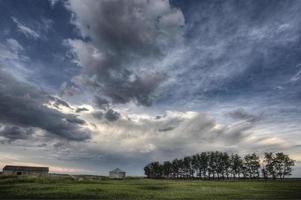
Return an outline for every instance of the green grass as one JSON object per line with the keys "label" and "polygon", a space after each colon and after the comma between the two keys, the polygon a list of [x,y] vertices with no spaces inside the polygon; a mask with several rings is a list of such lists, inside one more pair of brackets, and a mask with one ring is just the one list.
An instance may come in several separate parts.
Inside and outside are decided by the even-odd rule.
{"label": "green grass", "polygon": [[16,178],[0,178],[0,199],[104,199],[141,200],[152,199],[156,200],[165,199],[213,199],[217,200],[222,199],[301,199],[301,181],[294,180],[276,181],[217,181],[161,180],[135,179],[117,180],[86,180],[80,181],[67,178],[51,178],[20,177]]}

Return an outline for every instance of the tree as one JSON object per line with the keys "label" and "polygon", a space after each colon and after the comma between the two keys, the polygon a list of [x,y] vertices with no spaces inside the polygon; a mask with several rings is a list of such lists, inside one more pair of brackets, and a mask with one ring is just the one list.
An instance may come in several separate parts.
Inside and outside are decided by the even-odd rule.
{"label": "tree", "polygon": [[222,156],[222,153],[217,151],[216,151],[214,155],[215,155],[216,169],[217,178],[219,179],[220,178],[223,176],[224,164]]}
{"label": "tree", "polygon": [[199,166],[200,164],[199,172],[201,177],[206,178],[207,173],[208,175],[208,170],[209,164],[208,165],[209,160],[209,157],[208,152],[202,152],[199,156]]}
{"label": "tree", "polygon": [[210,180],[212,174],[213,179],[215,178],[217,165],[216,158],[216,152],[208,152],[208,176]]}
{"label": "tree", "polygon": [[229,155],[225,152],[221,154],[221,159],[223,164],[222,165],[222,175],[224,179],[225,177],[225,175],[228,180],[229,177],[231,165],[230,159]]}
{"label": "tree", "polygon": [[149,178],[151,178],[151,172],[152,174],[151,166],[149,163],[148,165],[144,167],[144,174]]}
{"label": "tree", "polygon": [[265,163],[265,167],[267,175],[267,177],[272,176],[273,179],[276,179],[276,173],[274,167],[275,162],[274,164],[275,157],[274,159],[274,154],[270,152],[266,152],[265,154],[264,152],[264,160],[263,162]]}
{"label": "tree", "polygon": [[260,164],[259,157],[254,153],[252,154],[247,154],[244,158],[245,162],[244,162],[246,173],[246,175],[250,178],[258,178],[259,176],[259,172]]}
{"label": "tree", "polygon": [[175,159],[171,162],[166,160],[162,165],[158,162],[152,162],[144,167],[144,173],[149,178],[192,178],[196,176],[202,178],[216,179],[233,177],[234,179],[243,175],[244,178],[260,178],[260,172],[264,178],[273,177],[274,179],[279,178],[284,178],[287,176],[291,175],[292,169],[295,163],[295,161],[289,158],[289,156],[281,152],[275,153],[265,153],[263,162],[261,167],[259,157],[254,153],[245,155],[243,159],[237,154],[232,154],[229,156],[226,152],[214,151],[210,152],[204,152],[191,156],[187,156],[182,159]]}
{"label": "tree", "polygon": [[172,163],[169,161],[165,161],[163,164],[162,169],[163,167],[162,171],[163,169],[163,176],[167,178],[169,178],[171,176],[172,172]]}
{"label": "tree", "polygon": [[179,167],[180,169],[179,164],[179,160],[178,159],[174,159],[172,162],[172,169],[171,167],[172,170],[173,178],[178,178],[179,176]]}
{"label": "tree", "polygon": [[191,165],[192,159],[190,156],[186,156],[188,157],[184,157],[183,162],[183,171],[184,177],[188,178],[191,177],[192,177],[193,173],[192,164]]}
{"label": "tree", "polygon": [[273,160],[274,164],[274,168],[276,176],[283,179],[286,176],[291,175],[292,170],[292,166],[294,166],[294,160],[290,159],[288,155],[286,155],[282,152],[277,152],[279,153],[276,153]]}
{"label": "tree", "polygon": [[148,176],[146,177],[153,178],[161,178],[163,173],[163,168],[160,164],[159,162],[153,162],[149,164],[144,168],[145,174],[146,175]]}
{"label": "tree", "polygon": [[199,154],[196,154],[192,156],[191,165],[192,165],[193,173],[197,173],[196,174],[197,177],[201,177],[200,166],[200,158]]}
{"label": "tree", "polygon": [[184,159],[179,159],[178,161],[178,165],[179,169],[178,167],[179,170],[178,171],[179,177],[183,178],[185,176],[185,172]]}
{"label": "tree", "polygon": [[268,178],[268,173],[265,167],[262,167],[261,171],[262,173],[263,178],[266,179]]}
{"label": "tree", "polygon": [[237,154],[232,154],[230,157],[230,167],[231,173],[233,177],[234,178],[238,177],[239,179],[241,172],[242,174],[243,166],[243,161],[239,155]]}
{"label": "tree", "polygon": [[284,159],[283,160],[284,164],[283,177],[282,177],[284,180],[285,176],[290,176],[293,169],[292,167],[295,165],[295,161],[291,159],[290,159],[288,155],[285,155]]}

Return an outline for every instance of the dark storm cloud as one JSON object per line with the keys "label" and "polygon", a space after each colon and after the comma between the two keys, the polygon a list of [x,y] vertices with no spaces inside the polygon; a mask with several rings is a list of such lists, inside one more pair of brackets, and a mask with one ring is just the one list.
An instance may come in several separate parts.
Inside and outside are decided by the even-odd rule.
{"label": "dark storm cloud", "polygon": [[27,139],[31,137],[34,132],[35,131],[31,128],[27,128],[11,125],[7,124],[9,125],[4,125],[0,126],[0,136],[4,137],[5,138],[10,142],[21,139]]}
{"label": "dark storm cloud", "polygon": [[101,97],[97,96],[95,96],[94,101],[97,107],[101,108],[102,109],[106,109],[109,105],[107,104],[109,104],[108,100],[105,99]]}
{"label": "dark storm cloud", "polygon": [[79,107],[81,108],[77,108],[76,111],[78,113],[88,111],[90,110],[84,107]]}
{"label": "dark storm cloud", "polygon": [[[151,105],[154,91],[158,88],[159,84],[165,80],[165,74],[160,72],[152,71],[150,64],[144,61],[148,60],[162,58],[167,47],[174,44],[181,37],[181,33],[180,29],[184,22],[182,14],[180,11],[170,6],[168,1],[134,1],[136,0],[124,1],[120,0],[90,1],[85,2],[72,0],[68,2],[67,6],[75,15],[73,23],[77,26],[84,37],[86,36],[92,40],[87,42],[72,40],[68,41],[74,52],[77,57],[77,62],[83,67],[82,78],[81,82],[94,88],[98,94],[110,99],[112,103],[125,103],[132,101],[147,106]],[[139,70],[142,68],[150,68],[147,70]],[[101,101],[99,105],[104,103]]]}
{"label": "dark storm cloud", "polygon": [[104,114],[106,115],[104,115],[107,120],[110,121],[115,121],[119,119],[120,117],[120,113],[117,112],[112,109],[110,109]]}
{"label": "dark storm cloud", "polygon": [[21,83],[2,70],[0,72],[0,122],[6,124],[4,123],[12,124],[16,126],[27,127],[34,127],[42,129],[56,136],[71,140],[85,140],[89,138],[89,132],[85,132],[79,125],[84,123],[84,121],[77,118],[73,115],[68,114],[64,114],[53,109],[51,109],[45,106],[49,100],[49,95],[25,83]]}
{"label": "dark storm cloud", "polygon": [[60,105],[70,108],[71,108],[69,104],[65,101],[56,97],[50,96],[49,94],[49,99],[50,99],[55,102],[52,104],[57,108],[59,108]]}
{"label": "dark storm cloud", "polygon": [[159,73],[155,73],[157,74],[148,74],[140,77],[136,75],[133,81],[129,81],[126,83],[124,83],[124,80],[129,79],[129,77],[123,77],[119,80],[110,80],[110,85],[107,86],[109,87],[105,87],[104,94],[112,98],[112,102],[115,103],[126,103],[130,101],[130,100],[134,100],[136,102],[146,106],[150,106],[152,102],[152,98],[151,95],[154,91],[164,79],[164,75]]}
{"label": "dark storm cloud", "polygon": [[66,118],[67,121],[71,123],[80,124],[85,124],[86,122],[87,121],[78,118],[78,117],[71,115],[71,116]]}

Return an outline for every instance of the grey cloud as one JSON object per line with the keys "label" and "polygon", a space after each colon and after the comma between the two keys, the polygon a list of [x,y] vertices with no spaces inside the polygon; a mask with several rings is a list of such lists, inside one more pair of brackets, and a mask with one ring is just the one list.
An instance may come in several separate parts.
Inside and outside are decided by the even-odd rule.
{"label": "grey cloud", "polygon": [[106,95],[112,98],[113,103],[126,103],[132,100],[143,105],[150,106],[152,102],[152,98],[151,95],[154,91],[164,79],[164,75],[162,74],[157,73],[155,74],[147,74],[142,77],[140,77],[136,76],[133,81],[129,81],[125,84],[120,83],[124,80],[125,76],[122,79],[115,82],[110,82],[113,84],[105,88],[104,93]]}
{"label": "grey cloud", "polygon": [[[66,153],[69,155],[61,156],[68,160],[78,159],[91,160],[91,163],[97,162],[101,163],[104,162],[109,165],[116,164],[124,164],[128,162],[116,158],[126,156],[135,161],[140,160],[140,162],[136,165],[142,169],[143,163],[153,159],[162,160],[179,155],[184,155],[191,154],[203,151],[207,151],[219,149],[234,152],[243,149],[246,151],[253,151],[257,148],[264,148],[258,144],[260,142],[259,138],[252,139],[253,134],[252,131],[253,126],[252,123],[244,121],[240,123],[236,123],[228,125],[219,124],[212,118],[206,114],[194,112],[169,112],[163,118],[157,119],[151,116],[131,116],[133,120],[128,120],[123,116],[114,122],[114,126],[110,123],[102,123],[100,128],[104,131],[97,132],[97,138],[94,138],[93,143],[88,143],[86,147],[80,152],[74,152],[71,143],[70,150]],[[282,145],[279,142],[275,147]],[[92,155],[101,155],[100,157]]]}
{"label": "grey cloud", "polygon": [[29,128],[40,128],[55,136],[56,136],[71,140],[79,140],[77,141],[85,140],[90,138],[89,131],[85,130],[78,125],[83,124],[83,120],[77,119],[75,115],[65,114],[45,106],[51,99],[49,99],[49,95],[25,83],[21,83],[2,70],[0,72],[0,122],[6,124],[6,123]]}
{"label": "grey cloud", "polygon": [[[221,144],[226,146],[230,145],[243,143],[249,135],[249,131],[253,128],[252,124],[245,122],[229,126],[219,124],[213,119],[206,114],[193,112],[194,113],[169,113],[163,118],[159,119],[147,118],[128,120],[122,118],[114,123],[114,128],[108,128],[106,134],[111,131],[110,137],[112,137],[109,149],[114,148],[114,145],[117,145],[120,152],[127,151],[151,152],[160,154],[165,151],[175,151],[172,153],[177,154],[180,149],[193,152],[198,152],[201,147],[204,151],[207,148],[213,149],[215,145]],[[114,134],[115,132],[119,134]]]}
{"label": "grey cloud", "polygon": [[21,139],[27,139],[31,137],[34,132],[35,131],[31,128],[26,128],[12,125],[6,124],[8,125],[4,125],[0,126],[0,136],[4,137],[4,138],[8,139],[9,142]]}
{"label": "grey cloud", "polygon": [[78,117],[71,115],[65,119],[67,120],[67,121],[71,123],[80,124],[85,124],[86,122],[87,121],[78,118]]}
{"label": "grey cloud", "polygon": [[120,113],[117,112],[112,109],[110,109],[104,114],[106,115],[104,115],[107,120],[110,121],[115,121],[119,119],[120,117]]}
{"label": "grey cloud", "polygon": [[163,132],[170,131],[174,129],[174,127],[166,127],[168,128],[164,128],[158,129],[159,132]]}
{"label": "grey cloud", "polygon": [[[177,9],[170,6],[169,1],[165,0],[161,1],[149,1],[145,0],[139,1],[134,0],[126,1],[119,0],[91,1],[84,2],[75,0],[69,0],[67,6],[75,15],[73,23],[77,26],[82,34],[90,38],[92,42],[85,42],[77,40],[68,40],[67,42],[72,48],[77,63],[83,67],[80,83],[93,87],[96,93],[107,98],[113,103],[126,103],[130,101],[134,101],[139,104],[147,106],[151,105],[154,97],[154,93],[160,84],[166,77],[164,73],[156,71],[151,65],[153,59],[160,59],[166,53],[166,49],[178,42],[182,36],[182,26],[184,23],[184,18],[181,12]],[[141,68],[147,69],[144,72]]]}
{"label": "grey cloud", "polygon": [[[153,1],[143,0],[139,1],[133,0],[126,1],[118,0],[90,1],[84,2],[76,0],[70,0],[69,3],[68,8],[76,14],[76,18],[74,22],[78,27],[83,35],[88,36],[103,50],[107,49],[108,53],[118,54],[116,56],[134,57],[138,55],[153,54],[157,54],[161,51],[158,45],[159,39],[174,40],[178,38],[173,36],[179,34],[174,30],[179,30],[184,21],[182,13],[177,8],[172,8],[167,0],[159,1]],[[119,59],[115,60],[110,59],[110,62],[118,64]]]}
{"label": "grey cloud", "polygon": [[60,105],[70,108],[71,108],[69,104],[65,101],[56,97],[49,95],[50,100],[54,101],[53,102],[53,105],[57,108],[59,108]]}
{"label": "grey cloud", "polygon": [[95,117],[97,119],[102,119],[104,115],[104,113],[100,111],[96,111],[92,113],[93,117]]}
{"label": "grey cloud", "polygon": [[262,118],[262,114],[258,115],[252,114],[248,112],[244,109],[243,108],[239,108],[239,109],[226,113],[225,114],[225,115],[230,117],[234,119],[241,120],[246,120],[251,122],[255,122],[261,120]]}
{"label": "grey cloud", "polygon": [[78,113],[86,111],[88,111],[90,110],[84,107],[79,107],[81,108],[77,108],[76,111]]}
{"label": "grey cloud", "polygon": [[106,109],[107,108],[109,103],[108,100],[105,99],[99,96],[95,96],[95,100],[94,101],[97,107],[101,108],[102,109]]}

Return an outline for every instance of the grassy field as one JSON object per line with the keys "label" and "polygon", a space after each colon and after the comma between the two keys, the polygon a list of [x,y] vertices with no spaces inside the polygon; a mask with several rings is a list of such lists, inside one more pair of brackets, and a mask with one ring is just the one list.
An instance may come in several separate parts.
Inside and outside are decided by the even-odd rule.
{"label": "grassy field", "polygon": [[251,199],[301,199],[301,181],[294,180],[276,181],[198,181],[178,180],[174,181],[170,180],[157,180],[137,179],[115,180],[74,180],[66,178],[48,178],[21,177],[17,178],[0,178],[0,199],[104,199],[141,200],[152,199],[156,200],[165,199]]}

